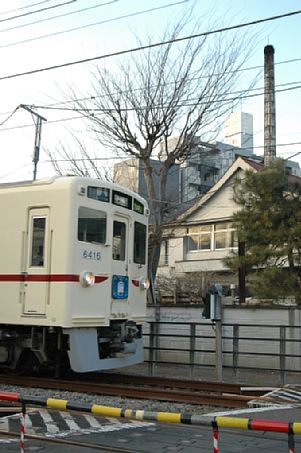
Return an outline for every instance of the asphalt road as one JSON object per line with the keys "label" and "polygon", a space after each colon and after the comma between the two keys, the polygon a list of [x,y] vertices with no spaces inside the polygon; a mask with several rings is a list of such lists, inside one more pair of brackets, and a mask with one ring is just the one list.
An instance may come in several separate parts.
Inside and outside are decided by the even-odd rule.
{"label": "asphalt road", "polygon": [[[106,449],[100,449],[104,445],[116,451],[122,451],[141,453],[181,452],[190,453],[205,453],[213,451],[213,432],[210,427],[172,424],[142,422],[83,414],[56,411],[40,408],[27,414],[25,427],[25,452],[43,451],[43,453],[78,452],[90,453],[96,451],[105,453]],[[254,453],[254,451],[280,453],[288,451],[288,437],[286,433],[267,432],[232,429],[219,429],[218,449],[219,453]],[[301,409],[297,406],[282,408],[268,408],[252,409],[227,412],[227,416],[251,419],[262,419],[292,421],[296,422],[301,421]],[[0,452],[20,451],[20,438],[11,436],[0,436]],[[0,419],[0,429],[20,433],[20,414]],[[301,451],[301,436],[295,435],[295,452]],[[26,436],[48,436],[49,441],[33,439]],[[65,444],[58,444],[61,440]]]}

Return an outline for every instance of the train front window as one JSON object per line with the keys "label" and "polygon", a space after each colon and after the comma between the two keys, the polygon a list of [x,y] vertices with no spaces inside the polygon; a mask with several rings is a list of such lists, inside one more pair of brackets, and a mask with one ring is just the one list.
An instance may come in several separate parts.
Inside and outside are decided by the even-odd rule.
{"label": "train front window", "polygon": [[117,221],[114,221],[113,228],[113,259],[116,260],[123,261],[125,260],[126,242],[126,227],[125,223]]}
{"label": "train front window", "polygon": [[134,229],[134,262],[138,264],[145,264],[146,260],[146,225],[142,224],[138,222],[135,222]]}
{"label": "train front window", "polygon": [[87,193],[88,198],[91,198],[100,201],[109,202],[110,190],[107,188],[101,187],[97,187],[89,186],[88,189],[88,195]]}
{"label": "train front window", "polygon": [[106,241],[106,228],[107,222],[106,217],[106,213],[102,211],[89,208],[85,207],[79,207],[78,214],[78,240],[81,241],[92,243],[104,244]]}
{"label": "train front window", "polygon": [[30,265],[36,267],[44,267],[44,249],[46,229],[46,217],[34,217],[32,221],[33,221],[32,228],[32,237],[31,256]]}

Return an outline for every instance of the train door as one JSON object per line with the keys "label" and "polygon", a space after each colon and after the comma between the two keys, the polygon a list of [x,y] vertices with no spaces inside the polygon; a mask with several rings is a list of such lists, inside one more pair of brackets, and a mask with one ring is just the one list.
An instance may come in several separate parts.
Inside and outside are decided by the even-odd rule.
{"label": "train door", "polygon": [[28,238],[26,264],[26,271],[24,277],[24,301],[23,310],[24,314],[37,314],[42,315],[46,313],[46,307],[49,295],[49,259],[48,240],[49,208],[40,208],[30,209],[28,217]]}
{"label": "train door", "polygon": [[128,299],[128,284],[129,255],[128,251],[129,233],[129,222],[126,217],[115,215],[113,218],[113,236],[112,259],[113,260],[112,267],[112,295],[113,299]]}

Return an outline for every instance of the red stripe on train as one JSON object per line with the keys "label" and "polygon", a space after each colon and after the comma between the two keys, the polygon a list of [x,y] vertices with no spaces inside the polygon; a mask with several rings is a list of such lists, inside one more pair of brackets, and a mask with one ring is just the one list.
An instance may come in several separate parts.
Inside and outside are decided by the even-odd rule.
{"label": "red stripe on train", "polygon": [[[11,282],[16,281],[23,282],[79,282],[80,276],[76,274],[0,274],[0,281],[5,282]],[[100,283],[108,279],[108,276],[95,276],[95,283]]]}

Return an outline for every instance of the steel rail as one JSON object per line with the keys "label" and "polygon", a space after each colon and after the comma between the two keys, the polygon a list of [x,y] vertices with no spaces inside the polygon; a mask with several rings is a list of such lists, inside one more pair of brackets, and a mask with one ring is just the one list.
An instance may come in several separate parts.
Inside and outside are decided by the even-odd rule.
{"label": "steel rail", "polygon": [[[101,376],[101,382],[124,383],[155,386],[174,388],[184,388],[194,390],[215,392],[237,394],[242,394],[242,388],[240,384],[234,384],[221,382],[203,381],[162,377],[149,376],[133,375],[114,373],[103,373]],[[97,379],[93,373],[90,378]],[[90,379],[89,374],[87,379]]]}
{"label": "steel rail", "polygon": [[[83,448],[88,448],[98,450],[101,452],[122,453],[141,453],[140,450],[133,450],[125,449],[117,447],[113,447],[106,445],[96,444],[94,443],[80,442],[77,440],[73,441],[60,438],[55,438],[38,435],[32,434],[25,434],[25,440],[33,440],[45,442],[53,443],[61,445],[69,445],[74,447]],[[0,430],[0,436],[2,435],[12,437],[20,437],[20,433],[12,431],[8,431]]]}
{"label": "steel rail", "polygon": [[17,385],[25,387],[31,387],[49,389],[54,389],[79,392],[84,393],[92,393],[98,395],[102,395],[143,399],[147,400],[168,401],[197,405],[209,405],[227,407],[247,407],[248,402],[254,398],[254,395],[250,396],[246,396],[228,393],[224,393],[217,391],[211,393],[206,390],[202,392],[193,390],[191,391],[184,391],[181,389],[171,390],[166,388],[162,388],[124,385],[116,385],[101,383],[96,383],[84,381],[64,380],[58,380],[46,378],[42,378],[6,376],[0,376],[0,383],[8,383],[11,385]]}

